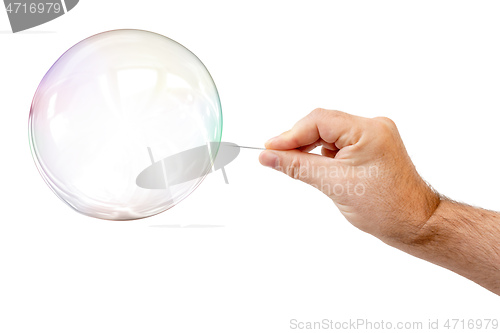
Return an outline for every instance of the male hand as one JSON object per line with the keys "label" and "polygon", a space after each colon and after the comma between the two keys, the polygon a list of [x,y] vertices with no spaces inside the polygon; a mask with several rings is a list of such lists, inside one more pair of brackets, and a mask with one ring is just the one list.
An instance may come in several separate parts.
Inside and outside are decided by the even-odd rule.
{"label": "male hand", "polygon": [[[423,227],[441,202],[438,194],[433,191],[418,174],[406,151],[395,124],[389,118],[364,118],[337,111],[316,109],[294,125],[292,129],[266,142],[266,150],[260,154],[260,160],[262,164],[283,172],[294,178],[312,185],[331,198],[343,214],[354,226],[379,238],[385,242],[395,246],[402,243],[409,244],[421,241]],[[320,155],[308,153],[318,146],[322,146]]]}

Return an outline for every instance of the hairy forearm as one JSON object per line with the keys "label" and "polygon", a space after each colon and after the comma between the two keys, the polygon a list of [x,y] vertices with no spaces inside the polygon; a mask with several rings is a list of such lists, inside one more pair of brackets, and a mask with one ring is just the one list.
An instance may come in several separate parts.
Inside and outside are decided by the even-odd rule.
{"label": "hairy forearm", "polygon": [[500,217],[499,213],[478,208],[459,203],[446,199],[442,199],[439,205],[428,221],[420,229],[417,236],[408,244],[400,244],[399,248],[417,257],[431,262],[453,271],[479,284],[500,296]]}

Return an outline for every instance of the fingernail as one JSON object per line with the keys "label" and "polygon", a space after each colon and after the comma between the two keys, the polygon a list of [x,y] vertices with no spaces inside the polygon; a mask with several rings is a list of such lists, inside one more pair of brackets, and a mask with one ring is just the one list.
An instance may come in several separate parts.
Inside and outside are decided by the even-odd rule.
{"label": "fingernail", "polygon": [[275,154],[269,151],[264,151],[260,154],[259,159],[260,163],[264,166],[274,168],[278,167],[277,166],[278,160],[278,156]]}

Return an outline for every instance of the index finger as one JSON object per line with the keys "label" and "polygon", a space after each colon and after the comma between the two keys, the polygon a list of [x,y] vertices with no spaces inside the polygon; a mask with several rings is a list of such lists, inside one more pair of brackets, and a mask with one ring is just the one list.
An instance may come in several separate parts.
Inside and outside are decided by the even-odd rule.
{"label": "index finger", "polygon": [[292,129],[268,141],[265,145],[267,149],[282,150],[287,150],[294,149],[313,144],[321,139],[327,143],[333,144],[339,149],[358,142],[362,133],[362,123],[365,118],[352,115],[340,111],[320,109],[316,109],[295,124]]}

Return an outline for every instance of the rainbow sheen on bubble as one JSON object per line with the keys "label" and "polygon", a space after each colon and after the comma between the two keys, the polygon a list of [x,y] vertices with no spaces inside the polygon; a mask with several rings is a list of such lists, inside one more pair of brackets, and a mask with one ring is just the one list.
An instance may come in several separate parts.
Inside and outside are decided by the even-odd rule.
{"label": "rainbow sheen on bubble", "polygon": [[[80,213],[93,217],[112,220],[127,220],[148,217],[169,209],[188,196],[202,181],[211,168],[219,147],[222,131],[222,113],[217,89],[209,73],[201,61],[187,49],[175,41],[155,33],[137,30],[116,30],[102,33],[88,38],[78,43],[61,56],[43,78],[34,96],[29,117],[29,134],[32,153],[41,175],[58,197]],[[158,166],[158,171],[166,174],[164,186],[141,187],[137,176],[153,164]],[[196,147],[202,147],[208,154],[199,158],[195,155],[177,160],[168,157],[181,155],[186,151],[197,152]],[[197,170],[196,177],[185,177],[186,172],[193,174],[192,170]]]}

